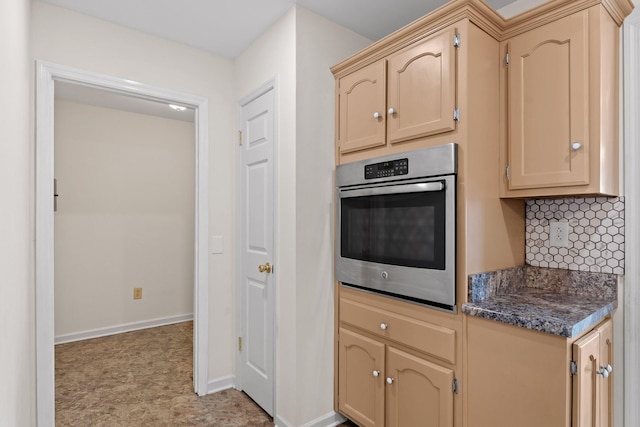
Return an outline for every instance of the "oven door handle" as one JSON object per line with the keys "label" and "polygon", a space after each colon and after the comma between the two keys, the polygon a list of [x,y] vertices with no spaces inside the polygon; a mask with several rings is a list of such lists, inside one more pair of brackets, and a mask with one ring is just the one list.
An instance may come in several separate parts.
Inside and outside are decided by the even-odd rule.
{"label": "oven door handle", "polygon": [[444,190],[445,186],[443,182],[437,181],[439,182],[416,183],[410,184],[373,187],[365,188],[340,190],[340,198],[346,198],[378,195],[385,194],[398,194],[405,193],[428,192],[435,192]]}

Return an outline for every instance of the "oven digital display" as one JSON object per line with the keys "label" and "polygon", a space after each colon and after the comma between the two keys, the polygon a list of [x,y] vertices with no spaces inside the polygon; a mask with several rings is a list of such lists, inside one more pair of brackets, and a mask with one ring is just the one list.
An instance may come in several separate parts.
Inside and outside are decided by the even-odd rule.
{"label": "oven digital display", "polygon": [[409,162],[407,158],[400,159],[372,164],[367,164],[364,169],[365,179],[374,179],[408,174]]}

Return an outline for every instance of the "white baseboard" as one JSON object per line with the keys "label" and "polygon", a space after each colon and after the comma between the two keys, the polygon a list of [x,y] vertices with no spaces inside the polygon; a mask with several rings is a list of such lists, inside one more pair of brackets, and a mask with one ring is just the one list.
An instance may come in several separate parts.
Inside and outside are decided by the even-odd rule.
{"label": "white baseboard", "polygon": [[56,336],[54,343],[59,344],[67,343],[101,337],[139,330],[189,321],[193,321],[193,314],[187,314],[185,315],[173,316],[169,317],[138,322],[129,323],[110,327],[101,328],[75,333]]}
{"label": "white baseboard", "polygon": [[212,380],[208,382],[207,394],[210,394],[228,389],[235,387],[235,375],[230,375],[222,377]]}
{"label": "white baseboard", "polygon": [[333,411],[329,413],[316,419],[304,424],[303,427],[333,427],[338,425],[342,423],[347,420],[343,416]]}
{"label": "white baseboard", "polygon": [[[327,414],[302,425],[302,427],[334,427],[342,423],[347,420],[343,416],[333,411]],[[276,415],[274,419],[274,423],[276,427],[294,427],[281,417]]]}
{"label": "white baseboard", "polygon": [[292,427],[292,424],[291,424],[286,421],[281,417],[278,415],[277,414],[274,418],[274,426],[277,427]]}

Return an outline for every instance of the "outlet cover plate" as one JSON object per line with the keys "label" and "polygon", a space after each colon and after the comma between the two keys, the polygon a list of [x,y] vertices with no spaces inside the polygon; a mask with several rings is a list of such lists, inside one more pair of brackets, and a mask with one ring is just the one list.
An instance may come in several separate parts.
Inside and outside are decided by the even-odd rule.
{"label": "outlet cover plate", "polygon": [[568,222],[564,221],[549,221],[549,243],[550,247],[569,247],[568,234]]}

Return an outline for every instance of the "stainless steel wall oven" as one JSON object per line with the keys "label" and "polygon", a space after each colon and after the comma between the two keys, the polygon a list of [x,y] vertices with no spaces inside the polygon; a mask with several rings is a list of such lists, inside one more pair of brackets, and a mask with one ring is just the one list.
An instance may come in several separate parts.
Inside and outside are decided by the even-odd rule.
{"label": "stainless steel wall oven", "polygon": [[336,173],[338,216],[337,230],[336,279],[344,285],[359,288],[440,308],[452,312],[456,311],[456,196],[457,174],[457,144],[451,143],[337,166]]}

